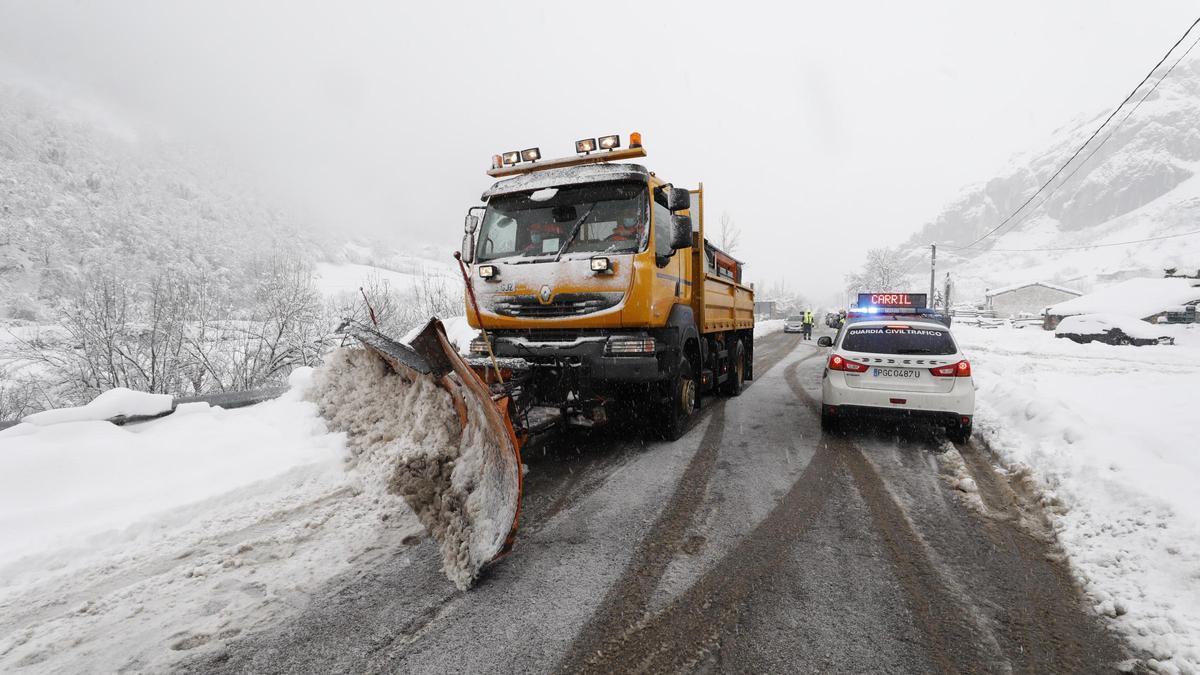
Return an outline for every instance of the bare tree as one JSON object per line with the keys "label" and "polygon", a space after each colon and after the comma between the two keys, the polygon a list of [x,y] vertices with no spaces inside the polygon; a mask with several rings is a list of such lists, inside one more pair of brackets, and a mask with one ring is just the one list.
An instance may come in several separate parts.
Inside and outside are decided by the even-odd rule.
{"label": "bare tree", "polygon": [[873,291],[892,291],[905,290],[911,277],[902,257],[897,250],[886,248],[876,248],[868,251],[866,262],[860,271],[846,276],[846,290],[850,293]]}
{"label": "bare tree", "polygon": [[735,252],[740,243],[740,229],[735,223],[731,215],[727,212],[723,212],[720,219],[720,248],[731,255]]}

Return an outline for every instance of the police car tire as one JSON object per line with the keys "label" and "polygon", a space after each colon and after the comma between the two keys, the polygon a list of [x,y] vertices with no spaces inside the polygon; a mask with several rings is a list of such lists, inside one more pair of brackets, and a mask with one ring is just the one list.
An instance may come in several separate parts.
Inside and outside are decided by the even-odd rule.
{"label": "police car tire", "polygon": [[947,437],[952,443],[961,444],[968,442],[972,434],[973,426],[971,422],[966,424],[955,424],[947,428]]}

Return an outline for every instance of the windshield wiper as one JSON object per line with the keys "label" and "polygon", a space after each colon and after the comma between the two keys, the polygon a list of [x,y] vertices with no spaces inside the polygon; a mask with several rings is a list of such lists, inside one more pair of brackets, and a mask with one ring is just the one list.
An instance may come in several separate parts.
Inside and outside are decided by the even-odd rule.
{"label": "windshield wiper", "polygon": [[906,349],[902,348],[897,350],[897,353],[902,355],[919,354],[934,354],[933,350],[926,348],[908,348]]}
{"label": "windshield wiper", "polygon": [[558,262],[561,256],[573,241],[577,235],[583,223],[591,213],[598,202],[592,202],[587,211],[575,222],[569,235],[562,246],[558,251],[553,260],[554,262]]}

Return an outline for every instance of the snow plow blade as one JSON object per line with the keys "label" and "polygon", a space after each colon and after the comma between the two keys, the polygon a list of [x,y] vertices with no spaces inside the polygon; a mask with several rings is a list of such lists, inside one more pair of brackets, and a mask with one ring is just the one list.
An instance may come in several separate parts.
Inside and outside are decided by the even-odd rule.
{"label": "snow plow blade", "polygon": [[[414,511],[442,553],[442,569],[460,589],[468,589],[487,565],[511,551],[518,527],[522,490],[522,467],[519,441],[511,420],[509,396],[501,387],[492,388],[457,352],[448,339],[442,323],[434,317],[407,345],[388,337],[373,328],[347,318],[337,332],[356,338],[368,352],[387,364],[393,374],[414,385],[423,378],[445,392],[459,424],[458,436],[442,448],[421,448],[407,456],[400,456],[391,484]],[[420,399],[420,405],[446,405],[447,397],[438,396],[433,404]],[[393,430],[371,430],[368,434],[389,433]]]}

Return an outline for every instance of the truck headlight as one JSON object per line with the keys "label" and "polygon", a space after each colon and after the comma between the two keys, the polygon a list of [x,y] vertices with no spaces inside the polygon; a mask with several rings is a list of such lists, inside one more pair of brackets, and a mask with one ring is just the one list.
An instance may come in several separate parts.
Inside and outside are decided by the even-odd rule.
{"label": "truck headlight", "polygon": [[633,336],[627,336],[623,337],[610,337],[606,346],[606,352],[610,354],[653,354],[655,351],[655,339],[651,337]]}
{"label": "truck headlight", "polygon": [[605,272],[611,270],[611,261],[608,257],[598,256],[590,259],[590,267],[593,272]]}
{"label": "truck headlight", "polygon": [[480,265],[478,268],[478,273],[481,278],[486,279],[490,279],[496,277],[498,273],[498,268],[494,265]]}

